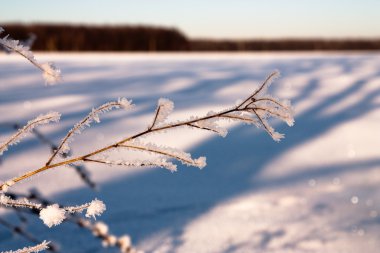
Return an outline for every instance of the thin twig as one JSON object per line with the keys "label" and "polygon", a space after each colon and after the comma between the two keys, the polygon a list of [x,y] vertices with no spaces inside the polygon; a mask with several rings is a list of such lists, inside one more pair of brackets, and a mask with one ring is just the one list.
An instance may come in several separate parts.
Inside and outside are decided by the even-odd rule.
{"label": "thin twig", "polygon": [[160,150],[147,147],[132,145],[134,144],[121,144],[120,147],[123,147],[133,149],[146,151],[150,152],[167,156],[174,158],[180,161],[183,161],[184,163],[193,164],[194,162],[175,155],[167,152],[164,152]]}
{"label": "thin twig", "polygon": [[275,71],[271,73],[262,84],[254,93],[241,103],[237,106],[239,108],[243,105],[248,101],[255,97],[259,92],[263,90],[266,85],[272,80],[272,78],[276,77],[279,73],[276,71]]}
{"label": "thin twig", "polygon": [[155,125],[159,114],[161,109],[161,107],[159,104],[158,107],[157,107],[155,115],[152,123],[150,127],[148,128],[149,130],[153,129],[153,128]]}
{"label": "thin twig", "polygon": [[117,106],[118,104],[118,102],[110,102],[99,107],[90,113],[77,124],[71,129],[63,139],[58,147],[46,163],[46,166],[49,166],[53,160],[61,150],[63,146],[69,139],[71,137],[77,132],[75,131],[79,131],[84,124],[92,119],[95,114],[103,111],[104,110],[113,106]]}

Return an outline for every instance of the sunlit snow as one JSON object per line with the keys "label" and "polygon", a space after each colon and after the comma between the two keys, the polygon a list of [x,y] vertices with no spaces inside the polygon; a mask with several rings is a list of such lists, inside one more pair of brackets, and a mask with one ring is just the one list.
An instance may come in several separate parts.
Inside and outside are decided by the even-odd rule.
{"label": "sunlit snow", "polygon": [[[70,144],[75,154],[83,154],[150,127],[158,99],[167,98],[175,103],[175,108],[168,118],[172,120],[205,115],[209,111],[233,106],[237,100],[247,95],[275,69],[281,70],[282,77],[274,82],[270,89],[278,97],[291,100],[296,112],[294,126],[289,128],[285,123],[273,122],[276,130],[286,135],[279,143],[273,141],[265,131],[244,125],[231,125],[226,139],[200,131],[178,130],[148,137],[146,143],[175,147],[191,153],[192,157],[207,156],[207,165],[203,170],[178,164],[178,172],[172,173],[161,168],[126,168],[87,164],[92,179],[99,184],[100,192],[95,192],[85,186],[74,170],[68,167],[56,168],[15,186],[11,189],[22,193],[36,186],[45,197],[65,205],[80,204],[95,198],[101,199],[107,206],[107,210],[98,220],[107,223],[108,229],[118,236],[129,234],[136,248],[149,252],[178,252],[182,253],[225,252],[258,252],[275,253],[294,252],[355,253],[360,252],[377,253],[380,245],[380,54],[319,53],[264,53],[260,54],[192,54],[188,55],[168,54],[36,54],[43,63],[53,61],[62,71],[63,81],[58,85],[46,87],[35,68],[16,55],[0,55],[0,139],[14,133],[13,123],[23,124],[41,114],[56,111],[62,114],[60,123],[37,127],[40,131],[57,144],[77,122],[98,106],[121,97],[133,100],[135,107],[130,111],[119,110],[102,115],[101,122],[88,128]],[[101,243],[88,232],[71,224],[65,224],[49,229],[35,216],[31,216],[26,229],[40,239],[59,243],[62,252],[117,252],[102,247]],[[11,147],[1,158],[0,177],[3,181],[43,165],[50,156],[50,148],[32,135],[28,135],[20,144]],[[0,226],[0,249],[17,248],[31,243]],[[0,217],[16,224],[21,222],[10,212],[2,209]],[[137,152],[132,159],[144,158]],[[118,159],[129,160],[120,153]]]}

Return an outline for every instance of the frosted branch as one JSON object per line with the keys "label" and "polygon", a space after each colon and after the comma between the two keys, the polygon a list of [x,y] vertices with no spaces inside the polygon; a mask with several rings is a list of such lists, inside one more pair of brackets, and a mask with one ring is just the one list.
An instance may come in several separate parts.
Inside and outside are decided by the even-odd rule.
{"label": "frosted branch", "polygon": [[[118,236],[111,234],[108,228],[108,225],[103,222],[93,221],[74,214],[75,213],[66,212],[66,221],[78,226],[79,228],[87,230],[91,232],[95,237],[101,239],[103,247],[115,247],[119,248],[122,252],[129,253],[133,252],[132,250],[133,246],[132,246],[130,237],[127,235]],[[6,227],[10,230],[27,239],[33,242],[37,242],[39,240],[27,233],[27,232],[23,226],[15,226],[4,220],[0,218],[0,223]],[[47,199],[41,196],[41,195],[38,191],[34,189],[28,195],[11,193],[8,194],[14,198],[26,198],[35,200],[42,203],[46,203],[48,206],[53,204]],[[40,215],[35,212],[29,212],[25,209],[15,208],[14,209],[18,214],[21,212],[25,212],[29,213],[33,215]],[[56,246],[51,243],[49,244],[51,252],[55,252]],[[94,207],[102,202],[96,199],[91,203],[95,203]],[[129,250],[123,251],[123,246],[127,246],[128,241]],[[87,212],[91,212],[88,208]],[[94,208],[98,210],[100,208]]]}
{"label": "frosted branch", "polygon": [[[61,79],[61,73],[59,69],[55,67],[53,63],[39,63],[35,58],[33,54],[28,46],[23,46],[20,42],[19,40],[14,40],[9,38],[9,35],[4,36],[6,37],[0,38],[0,45],[1,45],[6,49],[10,51],[12,51],[20,55],[25,58],[29,61],[36,67],[42,71],[42,74],[46,84],[52,85],[60,81]],[[0,31],[2,32],[5,30],[1,27]]]}
{"label": "frosted branch", "polygon": [[20,207],[32,209],[41,209],[41,204],[39,204],[31,202],[26,198],[24,198],[20,200],[15,200],[3,194],[1,194],[0,197],[0,205],[15,207]]}
{"label": "frosted branch", "polygon": [[3,251],[0,253],[35,253],[43,251],[49,248],[49,246],[48,246],[50,242],[44,241],[43,242],[37,245],[29,247],[25,247],[25,248],[14,251]]}
{"label": "frosted branch", "polygon": [[36,127],[40,125],[45,124],[52,122],[58,122],[60,118],[61,115],[57,112],[50,112],[46,114],[38,116],[38,117],[28,122],[24,127],[20,129],[6,141],[0,144],[0,155],[1,155],[7,150],[9,146],[17,144],[22,138],[26,136],[26,134],[33,130]]}
{"label": "frosted branch", "polygon": [[49,205],[45,208],[41,209],[40,214],[40,219],[43,220],[44,224],[50,227],[60,224],[66,217],[66,213],[82,212],[82,211],[86,210],[86,217],[92,217],[95,219],[96,216],[100,216],[106,209],[105,204],[101,201],[96,199],[88,203],[78,206],[72,206],[68,207],[60,208],[58,204]]}
{"label": "frosted branch", "polygon": [[[110,145],[101,148],[89,153],[73,158],[69,158],[61,162],[53,163],[52,162],[57,153],[68,148],[68,140],[76,133],[80,133],[80,131],[94,121],[99,122],[98,114],[119,106],[129,109],[132,103],[125,99],[121,101],[108,103],[92,111],[92,112],[72,129],[62,141],[59,147],[46,164],[46,165],[36,170],[28,172],[20,176],[13,178],[11,182],[16,183],[30,177],[47,170],[53,168],[82,161],[99,163],[111,165],[138,166],[154,166],[165,167],[172,171],[176,171],[176,165],[163,159],[159,159],[152,161],[110,161],[102,159],[94,158],[95,156],[123,146],[129,146],[134,149],[146,149],[148,152],[160,154],[174,158],[186,164],[202,168],[205,164],[205,158],[193,159],[185,153],[181,153],[177,150],[169,150],[165,147],[139,145],[131,147],[132,142],[147,135],[186,126],[203,129],[209,131],[215,132],[223,136],[227,135],[227,130],[219,125],[219,120],[223,120],[236,121],[242,123],[254,125],[261,127],[277,142],[285,136],[275,131],[269,124],[268,119],[272,117],[285,121],[290,126],[294,124],[293,111],[289,101],[281,101],[266,94],[266,90],[275,77],[279,76],[279,72],[275,72],[270,75],[258,89],[241,103],[228,109],[223,110],[219,112],[209,112],[206,116],[200,117],[191,117],[187,120],[161,124],[166,118],[173,108],[173,102],[162,98],[159,102],[152,125],[147,129]],[[7,188],[7,183],[0,184],[0,189]]]}
{"label": "frosted branch", "polygon": [[72,206],[60,208],[58,204],[52,204],[44,207],[40,204],[34,203],[30,201],[26,198],[16,200],[9,197],[1,193],[0,198],[0,205],[8,207],[18,207],[39,210],[39,216],[42,221],[49,227],[55,226],[60,224],[66,217],[66,213],[70,213],[81,212],[86,210],[86,217],[93,217],[100,216],[106,209],[105,204],[101,201],[97,199],[85,204],[77,206]]}

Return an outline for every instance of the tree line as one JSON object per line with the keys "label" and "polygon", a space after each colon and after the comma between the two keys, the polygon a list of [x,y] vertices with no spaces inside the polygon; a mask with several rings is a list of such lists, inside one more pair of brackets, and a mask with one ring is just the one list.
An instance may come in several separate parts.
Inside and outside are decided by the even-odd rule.
{"label": "tree line", "polygon": [[137,26],[121,25],[115,26],[52,24],[5,24],[1,25],[14,38],[22,40],[27,40],[32,34],[36,36],[32,49],[38,51],[292,51],[333,50],[380,50],[380,39],[282,39],[262,40],[258,39],[244,40],[222,40],[200,39],[191,39],[187,37],[180,31],[174,28],[146,26]]}

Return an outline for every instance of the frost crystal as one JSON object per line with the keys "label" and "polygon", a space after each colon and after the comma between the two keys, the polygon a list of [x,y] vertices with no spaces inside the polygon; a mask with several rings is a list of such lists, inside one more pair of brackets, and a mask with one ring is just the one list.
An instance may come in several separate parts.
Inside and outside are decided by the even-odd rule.
{"label": "frost crystal", "polygon": [[119,102],[120,107],[126,110],[128,110],[132,108],[133,106],[132,101],[127,99],[123,97],[118,99],[118,104]]}
{"label": "frost crystal", "polygon": [[172,112],[174,108],[174,104],[173,102],[169,100],[164,98],[160,98],[158,102],[158,107],[157,112],[156,123],[161,123],[165,121],[170,113]]}
{"label": "frost crystal", "polygon": [[46,225],[50,228],[50,227],[58,225],[65,219],[65,210],[61,209],[57,204],[53,204],[53,205],[48,206],[40,211],[40,215],[39,213],[40,218],[44,223]]}
{"label": "frost crystal", "polygon": [[96,215],[100,216],[106,209],[106,207],[104,203],[102,201],[95,199],[90,204],[87,209],[86,215],[84,216],[88,217],[92,217],[91,216],[95,219],[97,217],[95,217]]}
{"label": "frost crystal", "polygon": [[41,67],[43,71],[43,77],[46,83],[47,84],[51,85],[55,84],[61,80],[61,71],[52,63],[51,62],[47,63],[41,64]]}

